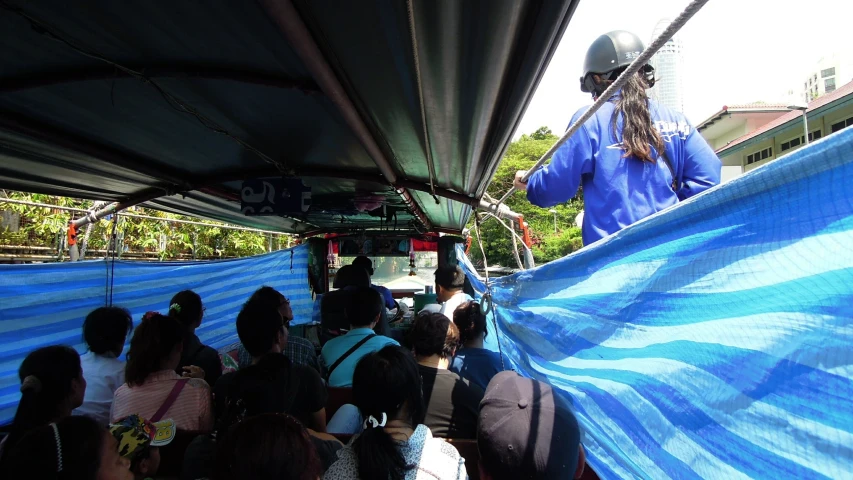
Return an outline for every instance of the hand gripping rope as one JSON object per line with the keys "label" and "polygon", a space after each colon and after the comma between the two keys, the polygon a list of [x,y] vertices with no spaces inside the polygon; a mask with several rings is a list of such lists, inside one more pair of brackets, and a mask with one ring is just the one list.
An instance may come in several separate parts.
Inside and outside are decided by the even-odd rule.
{"label": "hand gripping rope", "polygon": [[[552,146],[522,178],[522,182],[527,182],[531,175],[545,164],[561,146],[615,94],[625,85],[631,76],[636,74],[640,69],[649,62],[651,58],[676,33],[706,4],[709,0],[693,0],[685,9],[626,69],[598,98],[590,108],[575,122],[571,125],[560,139]],[[499,206],[517,190],[514,185],[504,196],[500,198],[495,206]]]}

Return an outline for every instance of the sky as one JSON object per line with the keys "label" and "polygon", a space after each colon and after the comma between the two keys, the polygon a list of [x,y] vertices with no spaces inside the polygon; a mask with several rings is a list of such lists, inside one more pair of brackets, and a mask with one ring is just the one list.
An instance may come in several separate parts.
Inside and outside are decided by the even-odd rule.
{"label": "sky", "polygon": [[[693,124],[698,124],[727,105],[763,101],[785,101],[784,92],[801,84],[807,73],[823,55],[839,52],[853,54],[853,42],[850,35],[853,1],[847,0],[711,0],[679,31],[685,51],[684,88],[685,114]],[[611,30],[626,30],[634,32],[648,45],[656,24],[663,18],[673,19],[689,4],[689,0],[657,0],[653,2],[632,0],[581,0],[514,137],[533,132],[541,126],[547,126],[556,134],[564,132],[572,115],[577,109],[592,103],[590,96],[579,91],[579,79],[586,50],[596,37]]]}

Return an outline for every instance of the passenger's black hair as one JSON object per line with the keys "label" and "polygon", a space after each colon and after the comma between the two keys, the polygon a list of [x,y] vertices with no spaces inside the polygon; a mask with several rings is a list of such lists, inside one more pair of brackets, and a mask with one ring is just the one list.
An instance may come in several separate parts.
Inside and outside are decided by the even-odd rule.
{"label": "passenger's black hair", "polygon": [[258,480],[277,479],[300,480],[315,480],[321,476],[322,468],[318,455],[309,434],[295,418],[285,414],[265,414],[247,419],[231,427],[218,443],[214,480]]}
{"label": "passenger's black hair", "polygon": [[436,284],[447,290],[456,290],[464,288],[465,280],[465,275],[463,270],[457,265],[445,265],[438,268],[435,272],[435,280]]}
{"label": "passenger's black hair", "polygon": [[124,308],[116,307],[99,307],[88,314],[83,324],[83,339],[91,352],[100,355],[113,352],[117,357],[122,350],[116,351],[117,345],[123,347],[127,336],[133,326],[130,312]]}
{"label": "passenger's black hair", "polygon": [[434,312],[423,312],[417,315],[409,335],[413,350],[415,355],[424,357],[439,355],[444,358],[452,357],[460,342],[459,328],[443,314]]}
{"label": "passenger's black hair", "polygon": [[106,429],[91,418],[84,416],[70,416],[56,422],[61,450],[62,472],[57,472],[60,458],[56,435],[52,425],[48,424],[42,425],[26,434],[22,439],[13,446],[7,445],[3,448],[7,452],[6,459],[0,465],[0,477],[12,479],[67,480],[96,480],[101,464],[102,451],[106,437]]}
{"label": "passenger's black hair", "polygon": [[482,334],[485,339],[488,333],[486,316],[483,314],[479,303],[474,301],[470,301],[459,305],[453,314],[453,321],[459,331],[460,342],[463,346],[476,339]]}
{"label": "passenger's black hair", "polygon": [[263,286],[255,291],[250,298],[247,303],[258,304],[264,305],[273,308],[277,310],[281,305],[282,300],[287,300],[283,294],[272,287],[268,286]]}
{"label": "passenger's black hair", "polygon": [[368,287],[356,287],[353,291],[349,302],[346,307],[346,316],[350,324],[354,327],[367,327],[380,315],[384,306],[384,302],[380,293],[372,288]]}
{"label": "passenger's black hair", "polygon": [[149,375],[161,369],[163,361],[169,357],[177,345],[182,345],[186,334],[186,327],[174,318],[155,313],[150,313],[145,316],[140,324],[134,331],[127,356],[127,363],[125,371],[125,379],[130,387],[142,385]]}
{"label": "passenger's black hair", "polygon": [[28,354],[17,371],[21,382],[21,396],[3,453],[4,458],[8,457],[8,452],[28,432],[55,420],[64,413],[62,410],[72,393],[72,381],[81,377],[81,364],[79,355],[72,347],[58,345],[40,348]]}
{"label": "passenger's black hair", "polygon": [[[391,345],[365,356],[358,362],[353,375],[353,400],[364,418],[372,416],[381,422],[383,412],[387,415],[387,421],[397,418],[401,412],[405,411],[413,429],[423,421],[425,409],[422,391],[422,383],[417,364],[409,351],[399,346]],[[406,471],[415,467],[406,463],[397,443],[384,428],[368,426],[352,444],[357,457],[359,477],[363,479],[380,479],[403,480]]]}
{"label": "passenger's black hair", "polygon": [[265,304],[247,302],[243,307],[237,317],[236,326],[238,336],[245,349],[254,357],[259,357],[269,352],[276,341],[278,332],[283,330],[284,321],[276,308]]}
{"label": "passenger's black hair", "polygon": [[188,328],[196,324],[202,316],[203,310],[203,306],[201,298],[198,294],[191,290],[184,290],[174,295],[170,301],[168,315],[176,319],[183,325]]}

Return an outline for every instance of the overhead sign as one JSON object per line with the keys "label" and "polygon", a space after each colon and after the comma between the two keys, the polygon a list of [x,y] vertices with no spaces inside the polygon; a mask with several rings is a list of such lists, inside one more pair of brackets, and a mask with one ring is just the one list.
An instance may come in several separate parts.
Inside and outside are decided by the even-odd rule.
{"label": "overhead sign", "polygon": [[306,212],[311,204],[311,188],[304,186],[300,179],[273,179],[257,179],[244,181],[241,188],[241,210],[244,215],[251,216],[282,215],[292,215]]}

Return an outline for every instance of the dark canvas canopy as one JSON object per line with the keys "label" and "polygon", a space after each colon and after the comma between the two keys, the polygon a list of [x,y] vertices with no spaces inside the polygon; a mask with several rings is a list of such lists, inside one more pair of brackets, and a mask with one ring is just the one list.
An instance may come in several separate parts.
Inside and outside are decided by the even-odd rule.
{"label": "dark canvas canopy", "polygon": [[[486,187],[568,23],[578,0],[533,1],[513,0],[360,0],[356,1],[286,0],[186,2],[112,1],[78,2],[4,0],[0,19],[0,188],[113,201],[139,202],[162,210],[211,218],[247,226],[296,233],[389,226],[384,219],[354,209],[355,195],[377,195],[389,207],[401,207],[393,221],[400,230],[460,231]],[[240,209],[240,185],[245,178],[296,176],[312,188],[313,204],[308,213],[295,218],[243,216]]]}

